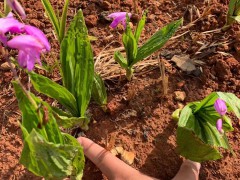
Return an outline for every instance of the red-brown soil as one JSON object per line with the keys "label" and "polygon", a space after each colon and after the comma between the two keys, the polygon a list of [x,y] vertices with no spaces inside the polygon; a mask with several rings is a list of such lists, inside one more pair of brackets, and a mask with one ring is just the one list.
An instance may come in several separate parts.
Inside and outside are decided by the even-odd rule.
{"label": "red-brown soil", "polygon": [[[166,74],[169,78],[168,94],[163,96],[159,70],[157,66],[146,73],[137,73],[131,82],[127,82],[124,77],[106,82],[108,89],[108,106],[109,110],[106,114],[95,104],[91,103],[89,110],[91,117],[90,129],[84,134],[104,147],[111,136],[116,136],[115,145],[121,145],[126,150],[134,152],[136,156],[133,167],[151,176],[161,179],[170,179],[176,174],[183,160],[176,152],[176,123],[171,118],[171,114],[178,106],[179,102],[174,99],[174,92],[178,90],[185,92],[187,96],[183,103],[200,100],[214,91],[234,92],[240,99],[240,58],[238,54],[239,47],[239,26],[235,25],[225,32],[215,33],[200,33],[223,27],[225,22],[228,0],[148,0],[139,0],[139,12],[148,8],[148,19],[142,38],[143,42],[159,28],[171,21],[184,17],[184,25],[190,24],[191,18],[188,9],[194,6],[199,10],[200,14],[210,6],[209,14],[198,21],[192,26],[178,33],[189,32],[177,39],[168,43],[163,51],[171,55],[180,54],[188,54],[192,57],[197,57],[206,64],[201,65],[202,72],[197,72],[190,74],[183,72],[170,60],[169,55],[162,55],[166,68]],[[0,175],[1,179],[39,179],[29,172],[18,162],[23,146],[19,124],[21,118],[17,103],[11,83],[12,77],[10,70],[0,70],[0,117]],[[132,0],[122,1],[76,0],[71,2],[69,9],[68,21],[72,19],[76,10],[82,7],[90,35],[99,39],[92,42],[95,56],[109,43],[116,41],[110,48],[121,47],[121,39],[122,29],[112,30],[108,27],[109,22],[105,20],[103,10],[107,14],[116,11],[133,11]],[[240,121],[233,117],[234,132],[228,134],[229,139],[236,156],[232,155],[228,152],[223,151],[223,159],[215,161],[202,163],[200,174],[200,179],[240,179],[240,148],[239,144],[240,134]],[[52,27],[45,15],[40,0],[21,0],[26,10],[27,16],[27,23],[37,26],[45,32],[51,43],[52,49],[44,61],[51,65],[58,59],[59,45],[54,37]],[[102,173],[87,159],[84,177],[85,180],[102,179]],[[206,48],[196,55],[202,44],[219,43],[218,45]],[[61,11],[63,1],[52,0],[53,5]],[[56,69],[53,73],[47,75],[53,79],[59,79],[59,74]],[[198,13],[192,13],[192,22],[196,19]],[[28,79],[19,71],[24,83]],[[5,63],[4,59],[0,56],[0,64]],[[133,25],[136,25],[136,19],[133,19]],[[228,45],[223,42],[230,42]],[[209,6],[207,2],[211,2]]]}

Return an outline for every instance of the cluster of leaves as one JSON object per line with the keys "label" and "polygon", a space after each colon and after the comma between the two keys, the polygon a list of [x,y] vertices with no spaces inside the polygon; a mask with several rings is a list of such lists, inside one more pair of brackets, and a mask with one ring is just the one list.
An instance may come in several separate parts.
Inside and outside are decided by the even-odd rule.
{"label": "cluster of leaves", "polygon": [[13,83],[16,95],[19,103],[19,107],[22,113],[22,118],[21,127],[23,134],[24,143],[24,147],[21,155],[20,162],[32,172],[37,175],[45,177],[47,179],[62,179],[65,177],[70,176],[74,179],[81,179],[83,174],[83,170],[85,162],[84,158],[83,149],[74,137],[70,136],[69,134],[61,133],[55,117],[53,109],[45,102],[31,93],[25,91],[18,81],[14,81]]}
{"label": "cluster of leaves", "polygon": [[70,176],[74,179],[81,179],[84,166],[84,157],[82,149],[80,145],[74,137],[60,132],[59,127],[70,128],[74,126],[78,126],[85,130],[89,129],[88,128],[89,119],[86,114],[86,111],[92,95],[97,102],[103,106],[106,102],[106,92],[104,84],[102,80],[98,75],[94,73],[94,68],[93,55],[82,11],[80,10],[76,15],[61,43],[61,53],[60,57],[63,82],[64,86],[60,85],[48,78],[39,74],[32,72],[28,72],[34,87],[37,91],[50,97],[56,100],[61,104],[63,108],[52,107],[32,94],[28,94],[18,82],[13,82],[20,109],[22,113],[23,118],[21,127],[23,132],[24,144],[24,148],[22,153],[20,162],[32,172],[37,175],[50,179],[60,179],[64,177]]}
{"label": "cluster of leaves", "polygon": [[218,150],[219,147],[232,151],[225,133],[230,131],[234,130],[232,126],[231,120],[228,116],[224,115],[224,121],[223,126],[224,134],[220,134],[216,127],[216,123],[219,118],[221,118],[217,111],[214,109],[214,105],[215,101],[219,98],[225,101],[228,108],[228,112],[233,112],[240,119],[240,99],[233,94],[232,93],[214,92],[200,102],[194,102],[190,103],[182,109],[178,118],[177,139],[178,151],[180,154],[188,159],[195,161],[200,162],[208,160],[215,160],[221,158],[221,154]]}
{"label": "cluster of leaves", "polygon": [[138,43],[142,32],[145,25],[146,17],[146,12],[145,12],[142,17],[137,26],[135,33],[133,35],[129,22],[129,18],[127,13],[126,18],[127,24],[126,29],[123,35],[123,42],[126,53],[126,58],[118,51],[115,52],[114,57],[116,61],[120,64],[120,66],[126,70],[126,76],[128,80],[131,80],[133,73],[133,65],[147,57],[161,48],[172,36],[176,31],[178,28],[182,23],[182,19],[175,21],[172,22],[165,26],[160,30],[155,33],[147,42],[140,47],[138,47]]}

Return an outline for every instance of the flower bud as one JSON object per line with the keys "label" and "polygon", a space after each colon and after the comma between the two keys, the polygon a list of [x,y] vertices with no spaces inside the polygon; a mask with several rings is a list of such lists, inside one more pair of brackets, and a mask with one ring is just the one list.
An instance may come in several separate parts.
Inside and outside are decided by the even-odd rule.
{"label": "flower bud", "polygon": [[226,114],[227,110],[227,107],[225,101],[221,100],[223,99],[218,98],[215,102],[214,105],[215,110],[222,116]]}

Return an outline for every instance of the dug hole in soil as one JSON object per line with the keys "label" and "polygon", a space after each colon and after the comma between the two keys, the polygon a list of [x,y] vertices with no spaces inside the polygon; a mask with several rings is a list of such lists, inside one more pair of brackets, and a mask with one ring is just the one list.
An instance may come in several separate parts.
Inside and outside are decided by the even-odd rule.
{"label": "dug hole in soil", "polygon": [[[177,172],[183,160],[176,151],[176,123],[171,118],[172,112],[179,107],[193,101],[201,100],[213,91],[231,92],[240,98],[240,88],[239,39],[239,26],[235,25],[225,32],[211,33],[206,32],[222,27],[225,23],[225,19],[228,7],[229,0],[157,0],[138,0],[138,6],[139,15],[143,10],[148,9],[148,19],[142,37],[142,43],[161,27],[174,20],[184,17],[184,25],[188,25],[199,17],[204,10],[210,8],[207,16],[200,19],[181,32],[186,34],[169,42],[161,51],[161,58],[164,62],[168,79],[168,94],[163,97],[163,89],[158,65],[148,66],[143,72],[136,72],[132,81],[128,83],[123,75],[105,82],[108,88],[108,113],[104,113],[99,106],[93,103],[90,104],[89,112],[91,116],[90,129],[84,134],[89,138],[104,147],[108,147],[107,143],[114,139],[112,146],[120,146],[136,155],[134,162],[131,166],[148,175],[161,179],[172,179]],[[0,96],[0,114],[1,118],[0,125],[0,179],[41,179],[26,170],[19,162],[20,155],[23,145],[19,123],[21,116],[11,82],[13,77],[11,71],[7,68],[1,68],[5,61],[1,57]],[[110,0],[106,1],[92,0],[75,0],[70,2],[68,13],[68,25],[78,8],[82,8],[84,13],[86,22],[89,29],[89,35],[97,37],[97,41],[92,42],[95,57],[110,43],[109,49],[122,46],[121,39],[123,30],[121,26],[114,30],[109,28],[109,22],[104,17],[112,12],[121,11],[133,12],[133,5],[131,0],[119,1]],[[227,134],[236,157],[224,150],[222,160],[204,162],[200,171],[200,179],[240,179],[240,148],[239,144],[240,134],[240,124],[238,119],[233,118],[234,132]],[[27,23],[34,25],[45,32],[53,48],[43,61],[50,65],[59,59],[59,45],[53,34],[53,28],[45,14],[40,0],[20,0],[27,13]],[[181,55],[186,54],[196,58],[203,63],[197,65],[198,71],[190,73],[184,72],[171,61],[171,57],[176,54]],[[84,180],[104,179],[102,173],[87,159],[84,174]],[[61,11],[64,1],[51,0],[52,5]],[[46,75],[54,80],[58,80],[60,76],[58,70]],[[19,70],[18,72],[23,82],[28,82],[27,77]],[[176,98],[176,91],[180,91],[184,97]],[[131,19],[135,27],[138,17]],[[78,130],[72,132],[77,136]],[[3,0],[0,3],[3,8]],[[51,103],[51,99],[45,99]],[[179,31],[176,35],[182,34]]]}

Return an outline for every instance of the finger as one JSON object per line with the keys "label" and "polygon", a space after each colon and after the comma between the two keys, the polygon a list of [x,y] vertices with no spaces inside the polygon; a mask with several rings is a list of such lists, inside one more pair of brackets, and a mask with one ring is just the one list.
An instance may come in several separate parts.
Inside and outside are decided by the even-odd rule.
{"label": "finger", "polygon": [[153,179],[143,175],[138,171],[129,166],[106,150],[89,139],[87,138],[81,137],[79,138],[78,139],[79,143],[83,146],[85,155],[101,170],[103,174],[104,174],[110,179],[130,179],[130,175],[132,180],[133,179],[138,179],[133,177],[142,177],[142,179]]}

